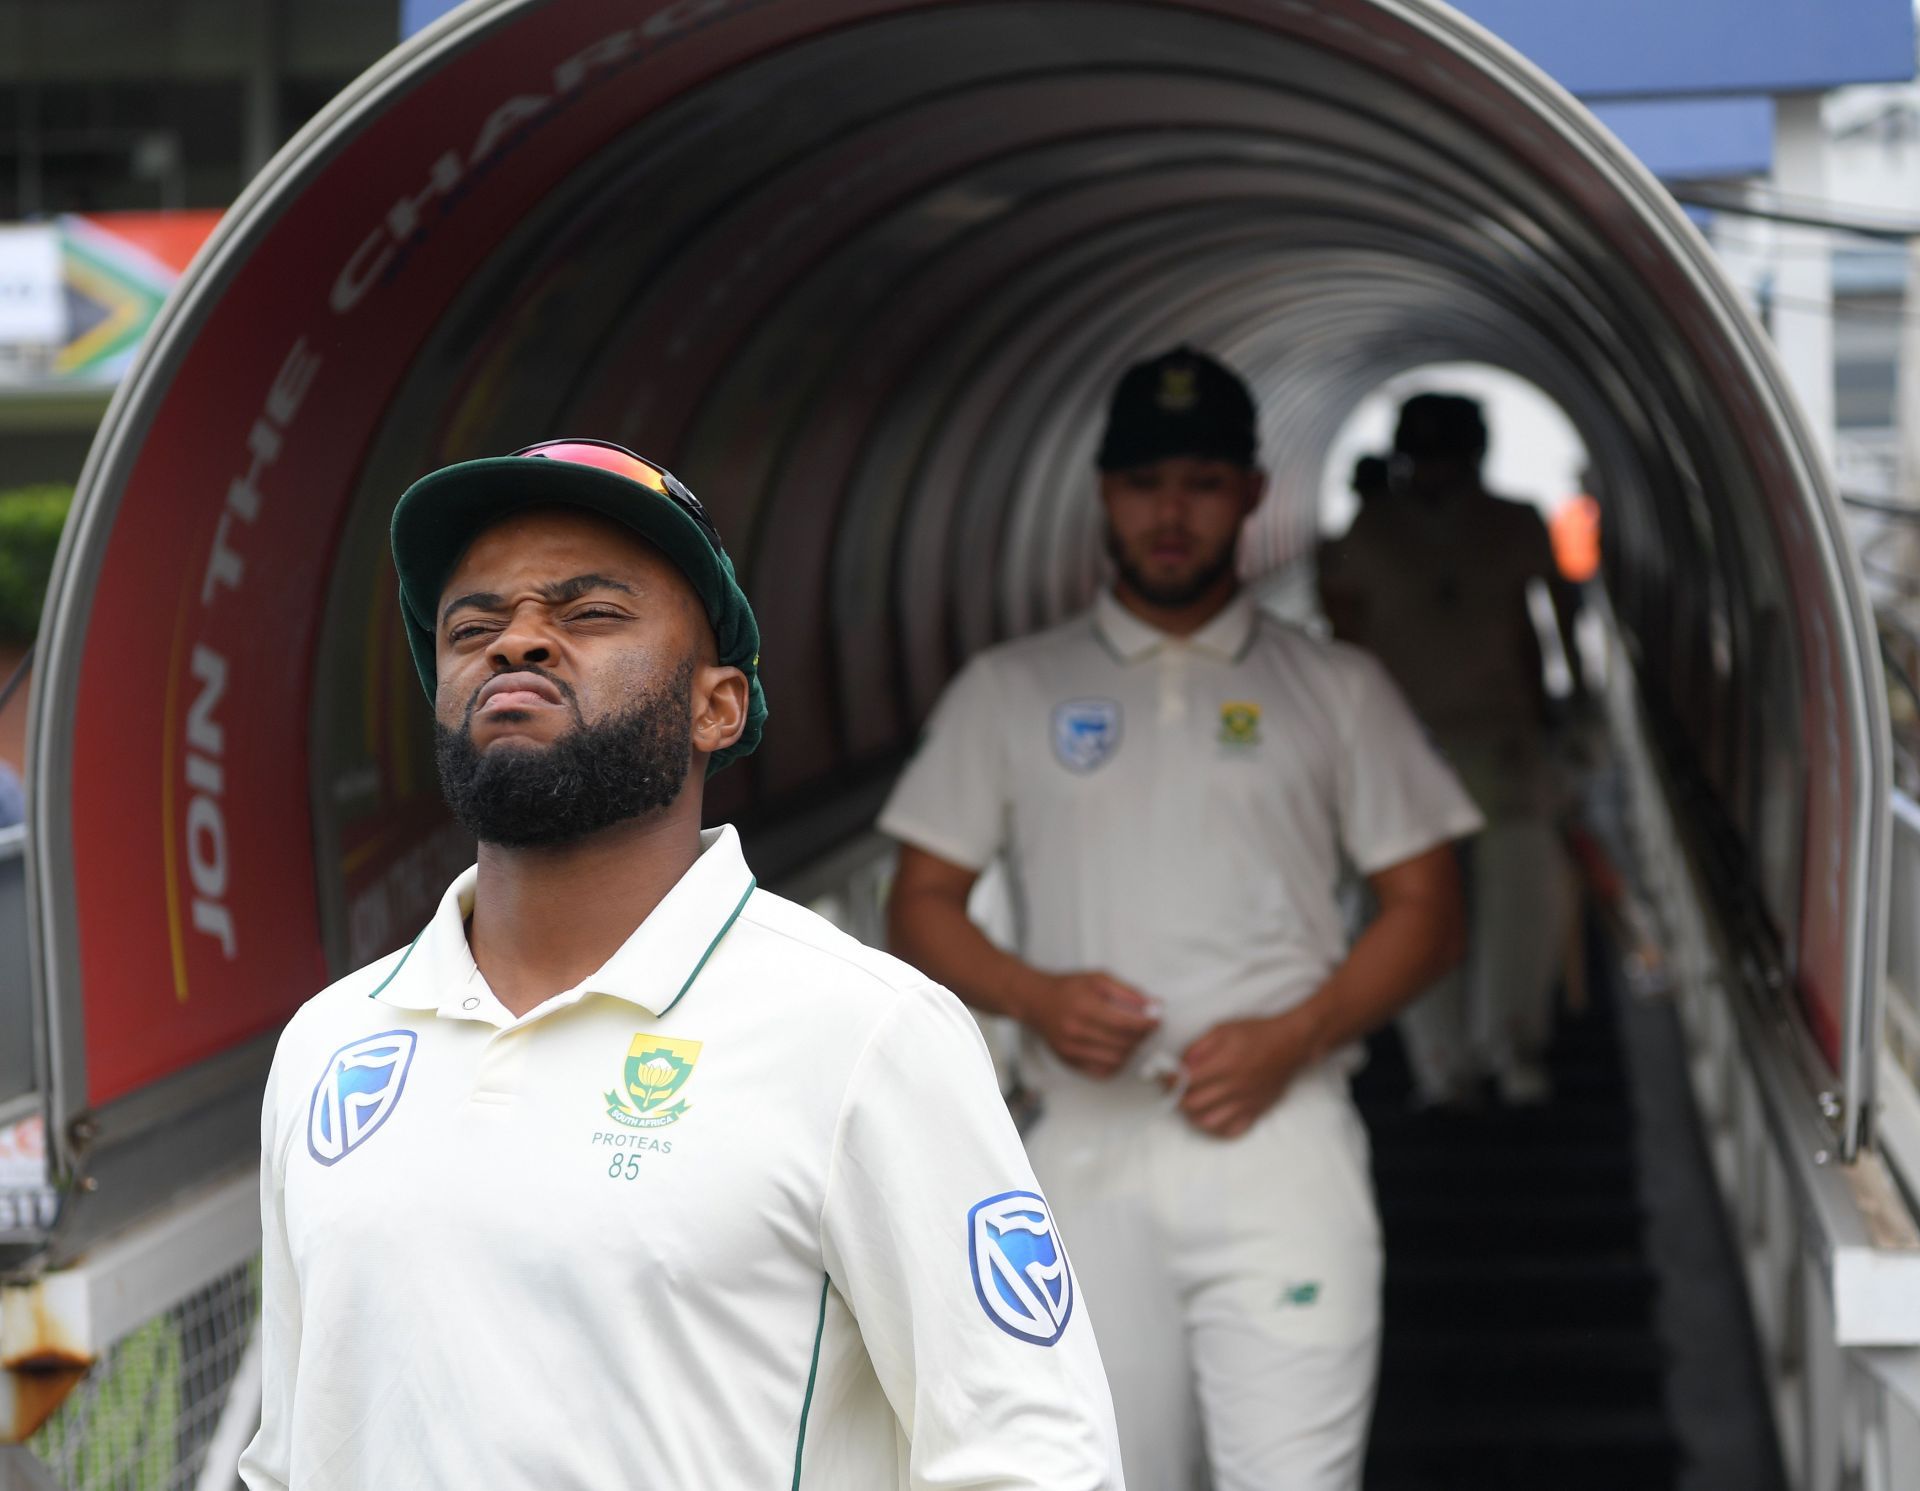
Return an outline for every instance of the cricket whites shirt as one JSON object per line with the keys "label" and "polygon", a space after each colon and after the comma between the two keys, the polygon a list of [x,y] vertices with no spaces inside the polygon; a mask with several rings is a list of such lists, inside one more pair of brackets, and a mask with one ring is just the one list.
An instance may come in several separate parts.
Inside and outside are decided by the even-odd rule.
{"label": "cricket whites shirt", "polygon": [[[1479,829],[1482,819],[1381,667],[1363,651],[1315,638],[1259,610],[1246,592],[1199,632],[1182,640],[1157,631],[1104,591],[1091,610],[1052,630],[980,653],[961,671],[934,711],[923,742],[879,820],[883,832],[965,868],[980,870],[1004,853],[1013,886],[1024,957],[1046,972],[1103,969],[1160,1002],[1162,1026],[1134,1055],[1135,1068],[1174,1057],[1222,1021],[1279,1013],[1311,995],[1347,954],[1347,933],[1336,894],[1345,864],[1369,875]],[[1038,1041],[1027,1040],[1022,1069],[1041,1088],[1080,1081]]]}
{"label": "cricket whites shirt", "polygon": [[1003,1105],[977,1027],[948,992],[754,884],[731,828],[704,834],[701,858],[601,970],[517,1019],[487,990],[464,936],[475,872],[457,880],[416,942],[343,980],[303,1006],[280,1039],[263,1112],[264,1405],[241,1475],[252,1491],[398,1491],[413,1487],[680,1488],[1120,1488],[1109,1391],[1066,1253]]}
{"label": "cricket whites shirt", "polygon": [[1311,995],[1348,952],[1337,891],[1346,865],[1370,875],[1477,829],[1480,818],[1380,667],[1361,651],[1320,641],[1260,612],[1245,594],[1188,639],[1161,634],[1104,594],[1089,615],[975,657],[949,688],[880,822],[887,833],[968,869],[1006,859],[1025,958],[1048,972],[1103,968],[1160,1002],[1160,1024],[1120,1075],[1101,1082],[1071,1071],[1030,1034],[1023,1045],[1021,1073],[1045,1098],[1027,1143],[1091,1287],[1131,1483],[1161,1491],[1201,1486],[1350,1491],[1359,1481],[1378,1352],[1382,1254],[1364,1131],[1338,1060],[1304,1071],[1244,1135],[1226,1142],[1196,1129],[1154,1081],[1199,1035],[1225,1021],[1278,1014]]}

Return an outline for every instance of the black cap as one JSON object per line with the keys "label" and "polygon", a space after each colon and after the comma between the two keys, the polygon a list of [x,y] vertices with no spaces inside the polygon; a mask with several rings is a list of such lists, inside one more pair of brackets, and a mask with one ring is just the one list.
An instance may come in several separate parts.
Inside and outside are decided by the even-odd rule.
{"label": "black cap", "polygon": [[1254,403],[1244,382],[1223,364],[1185,345],[1129,368],[1118,384],[1110,405],[1107,426],[1095,461],[1102,471],[1124,470],[1176,456],[1224,460],[1248,468],[1254,464],[1257,447]]}
{"label": "black cap", "polygon": [[1429,393],[1412,396],[1401,405],[1394,441],[1394,452],[1416,458],[1455,455],[1479,459],[1485,455],[1489,436],[1479,401],[1457,394]]}

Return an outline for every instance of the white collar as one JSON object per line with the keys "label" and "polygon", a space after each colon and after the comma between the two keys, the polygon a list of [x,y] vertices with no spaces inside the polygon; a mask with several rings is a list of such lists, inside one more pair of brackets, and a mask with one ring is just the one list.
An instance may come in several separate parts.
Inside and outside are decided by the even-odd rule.
{"label": "white collar", "polygon": [[1234,662],[1244,655],[1257,625],[1257,609],[1250,592],[1242,588],[1222,611],[1197,632],[1185,638],[1175,637],[1154,627],[1126,608],[1109,589],[1102,589],[1093,606],[1093,623],[1100,637],[1122,662],[1132,664],[1167,646],[1181,646]]}
{"label": "white collar", "polygon": [[[688,992],[710,955],[742,911],[755,885],[731,824],[701,833],[701,854],[671,890],[602,967],[565,995],[599,993],[626,1000],[660,1017]],[[468,984],[474,965],[464,926],[473,906],[477,867],[471,867],[450,885],[434,915],[392,976],[369,996],[402,1009],[443,1009]]]}

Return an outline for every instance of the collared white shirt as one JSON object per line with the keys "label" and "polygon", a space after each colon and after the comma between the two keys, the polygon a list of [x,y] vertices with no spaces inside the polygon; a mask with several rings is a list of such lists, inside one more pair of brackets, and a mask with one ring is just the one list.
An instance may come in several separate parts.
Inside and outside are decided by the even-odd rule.
{"label": "collared white shirt", "polygon": [[[1281,1012],[1311,995],[1345,956],[1347,936],[1336,896],[1344,863],[1368,875],[1479,829],[1482,819],[1379,665],[1360,650],[1316,639],[1259,610],[1247,593],[1186,640],[1158,632],[1104,592],[1090,611],[1053,630],[980,653],[951,683],[879,821],[885,833],[975,871],[1004,854],[1013,884],[1022,955],[1045,971],[1104,969],[1161,1003],[1162,1026],[1134,1056],[1135,1068],[1152,1070],[1222,1021]],[[1028,1042],[1027,1069],[1042,1086],[1076,1079],[1036,1042]]]}
{"label": "collared white shirt", "polygon": [[264,1398],[261,1429],[241,1462],[248,1487],[396,1491],[411,1487],[670,1488],[1120,1487],[1111,1405],[1091,1329],[973,1023],[952,995],[753,883],[731,828],[704,834],[701,858],[600,971],[516,1020],[487,989],[464,935],[475,871],[456,881],[416,943],[343,980],[302,1007],[280,1040],[263,1112]]}

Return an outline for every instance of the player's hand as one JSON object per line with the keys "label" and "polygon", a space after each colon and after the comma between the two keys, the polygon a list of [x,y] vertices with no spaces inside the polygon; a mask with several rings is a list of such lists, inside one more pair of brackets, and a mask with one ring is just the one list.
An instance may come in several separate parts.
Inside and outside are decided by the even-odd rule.
{"label": "player's hand", "polygon": [[1104,972],[1091,971],[1052,976],[1026,1013],[1027,1022],[1064,1063],[1089,1076],[1103,1079],[1114,1075],[1124,1065],[1142,1040],[1160,1026],[1152,999]]}
{"label": "player's hand", "polygon": [[1183,1114],[1200,1130],[1225,1139],[1243,1134],[1282,1097],[1300,1071],[1315,1058],[1313,1022],[1299,1010],[1276,1016],[1233,1021],[1216,1026],[1186,1048],[1180,1065],[1187,1085],[1179,1105]]}

